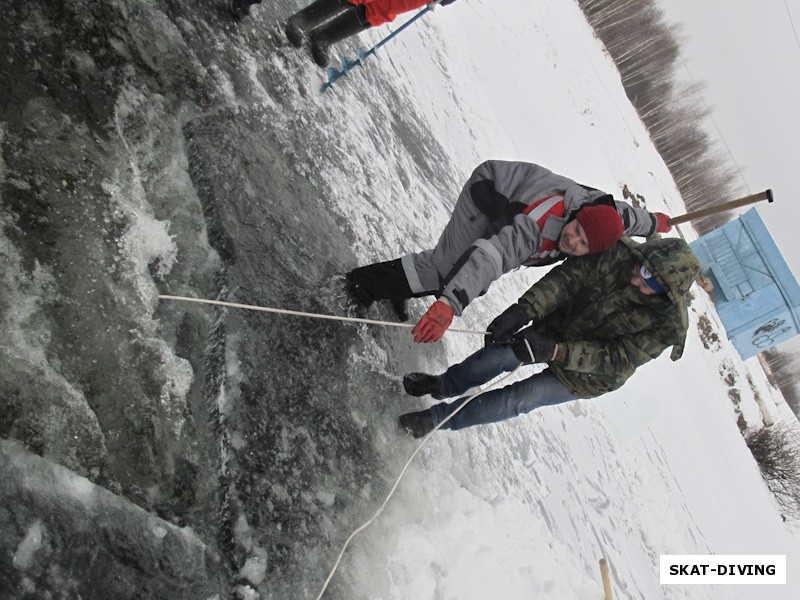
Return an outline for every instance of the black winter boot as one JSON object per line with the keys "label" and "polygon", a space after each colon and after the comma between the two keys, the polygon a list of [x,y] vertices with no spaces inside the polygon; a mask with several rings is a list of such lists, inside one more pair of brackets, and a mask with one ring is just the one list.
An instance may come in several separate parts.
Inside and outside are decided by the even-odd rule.
{"label": "black winter boot", "polygon": [[427,394],[436,395],[440,395],[440,377],[423,373],[416,372],[405,375],[403,379],[403,386],[407,394],[414,396],[419,397]]}
{"label": "black winter boot", "polygon": [[301,48],[305,44],[307,32],[316,27],[325,21],[332,18],[345,10],[351,9],[354,6],[345,0],[314,0],[310,5],[291,16],[288,20],[285,30],[287,37],[292,45],[297,48]]}
{"label": "black winter boot", "polygon": [[389,300],[392,308],[399,321],[406,322],[409,318],[407,303],[409,298],[433,295],[436,291],[428,291],[416,294],[411,291],[400,258],[395,260],[383,262],[356,268],[346,274],[346,290],[352,304],[362,307],[367,309],[375,300]]}
{"label": "black winter boot", "polygon": [[391,305],[392,309],[400,322],[405,322],[409,320],[409,316],[407,304],[407,299],[403,298],[395,298],[390,300]]}
{"label": "black winter boot", "polygon": [[396,300],[407,299],[413,296],[405,275],[400,259],[391,260],[356,268],[346,274],[348,293],[359,304],[368,308],[374,301],[383,299]]}
{"label": "black winter boot", "polygon": [[367,30],[371,27],[365,16],[365,9],[363,5],[351,5],[352,9],[344,12],[327,22],[312,30],[309,35],[312,46],[312,56],[316,64],[322,68],[326,68],[330,62],[329,49],[330,45]]}
{"label": "black winter boot", "polygon": [[359,277],[354,276],[354,270],[345,274],[345,291],[348,297],[349,303],[353,306],[363,308],[369,308],[375,300],[375,296]]}
{"label": "black winter boot", "polygon": [[433,420],[433,416],[430,410],[403,414],[399,418],[399,422],[401,427],[415,438],[419,438],[423,437],[432,431],[435,426]]}

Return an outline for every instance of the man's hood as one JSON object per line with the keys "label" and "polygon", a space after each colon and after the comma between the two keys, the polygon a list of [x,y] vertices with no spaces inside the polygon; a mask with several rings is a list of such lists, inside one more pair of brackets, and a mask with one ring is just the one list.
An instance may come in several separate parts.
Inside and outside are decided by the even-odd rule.
{"label": "man's hood", "polygon": [[641,261],[657,278],[667,291],[667,295],[673,303],[678,304],[683,302],[684,297],[700,272],[700,262],[687,243],[681,239],[676,238],[654,239],[642,244],[637,243],[629,238],[623,238],[624,242]]}
{"label": "man's hood", "polygon": [[[675,238],[654,239],[642,244],[638,243],[627,237],[623,237],[622,241],[631,251],[658,279],[667,291],[667,298],[678,307],[684,331],[688,328],[688,312],[685,297],[700,271],[700,263],[698,258],[691,250],[687,243],[681,239]],[[682,354],[685,341],[681,341],[672,348],[671,360],[677,360]]]}

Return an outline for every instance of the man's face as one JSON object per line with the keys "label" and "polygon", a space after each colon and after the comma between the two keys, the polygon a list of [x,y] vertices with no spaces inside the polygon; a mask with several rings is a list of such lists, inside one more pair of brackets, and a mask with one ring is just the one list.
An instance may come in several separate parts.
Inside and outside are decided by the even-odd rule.
{"label": "man's face", "polygon": [[631,278],[630,283],[639,290],[639,292],[645,295],[654,295],[658,293],[651,288],[650,288],[646,282],[642,279],[640,271],[640,265],[636,264],[632,269]]}
{"label": "man's face", "polygon": [[589,247],[588,240],[584,231],[577,219],[574,219],[562,228],[558,241],[558,248],[561,253],[574,256],[582,256],[589,253]]}

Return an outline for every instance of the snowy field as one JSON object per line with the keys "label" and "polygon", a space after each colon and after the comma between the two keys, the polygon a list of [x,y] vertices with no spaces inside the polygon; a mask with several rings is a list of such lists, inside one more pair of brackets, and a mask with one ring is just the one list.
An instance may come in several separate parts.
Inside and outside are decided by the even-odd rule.
{"label": "snowy field", "polygon": [[[471,170],[487,158],[531,161],[621,198],[623,186],[644,199],[649,211],[686,212],[673,181],[623,92],[618,73],[574,2],[566,0],[463,0],[429,14],[323,95],[321,71],[284,41],[279,24],[302,3],[263,4],[243,23],[231,23],[215,1],[184,15],[168,2],[110,3],[126,18],[113,26],[113,45],[126,60],[109,115],[95,115],[112,129],[107,170],[97,175],[96,196],[107,194],[109,207],[80,220],[80,241],[91,251],[94,222],[103,233],[121,228],[117,262],[88,261],[86,289],[107,286],[117,303],[80,323],[125,343],[128,332],[153,360],[113,360],[102,377],[124,382],[103,398],[123,395],[145,373],[159,400],[158,451],[136,455],[125,436],[103,438],[117,465],[155,465],[171,477],[181,451],[199,466],[195,504],[171,521],[191,525],[201,539],[213,546],[211,507],[221,486],[229,496],[240,598],[316,598],[346,536],[379,506],[416,442],[396,429],[399,414],[429,405],[402,392],[401,377],[411,370],[438,372],[480,347],[481,338],[450,332],[439,345],[419,347],[407,331],[217,312],[210,358],[187,350],[206,343],[170,331],[207,331],[201,309],[159,303],[157,294],[216,295],[238,302],[341,314],[331,282],[347,269],[434,245]],[[708,296],[696,288],[686,352],[676,364],[666,354],[642,368],[620,391],[547,409],[501,424],[435,435],[413,464],[385,512],[348,549],[325,597],[372,600],[526,599],[583,600],[603,598],[598,559],[609,559],[615,599],[788,600],[800,597],[800,539],[787,528],[740,433],[721,369],[735,369],[745,417],[753,426],[761,422],[756,390],[774,421],[795,419],[754,360],[742,363],[729,343],[705,350],[695,327],[702,314],[718,323]],[[53,325],[38,311],[66,288],[43,261],[28,282],[14,241],[3,237],[2,251],[9,259],[6,286],[21,308],[4,321],[4,335],[16,337],[12,365],[52,364],[35,375],[42,382],[62,381],[72,403],[80,406],[82,389],[46,351]],[[787,554],[786,586],[660,586],[658,568],[662,554]],[[454,322],[454,327],[482,329],[544,272],[530,269],[507,275]],[[209,388],[224,423],[221,445],[199,416]],[[122,494],[151,510],[164,489],[138,482],[144,492],[122,480]],[[65,436],[62,464],[92,478]],[[89,81],[95,66],[77,52],[69,60]],[[28,538],[16,551],[30,563],[37,549]],[[367,48],[389,32],[385,26],[361,37]],[[428,302],[413,301],[413,319],[422,315]],[[102,363],[117,351],[110,346],[94,356]],[[225,469],[213,473],[219,447]],[[372,309],[368,317],[387,318],[386,310]],[[43,122],[55,132],[65,120]],[[83,357],[78,343],[68,352]]]}
{"label": "snowy field", "polygon": [[[783,418],[794,419],[754,361],[743,364],[727,342],[716,352],[705,351],[696,332],[697,316],[714,311],[704,292],[696,290],[689,339],[683,360],[673,364],[666,354],[644,368],[619,392],[476,430],[438,434],[414,467],[384,517],[357,541],[340,570],[359,598],[546,598],[576,600],[603,597],[596,561],[605,555],[610,563],[618,598],[796,598],[800,592],[798,540],[788,533],[735,424],[733,408],[717,369],[728,358],[742,374],[751,372],[760,392]],[[484,158],[520,159],[538,163],[620,196],[623,185],[646,198],[648,209],[677,214],[686,212],[669,174],[625,96],[616,71],[575,4],[556,0],[540,2],[484,2],[469,0],[427,16],[425,23],[401,35],[368,69],[384,72],[418,110],[463,179]],[[659,586],[658,563],[661,554],[787,554],[789,577],[786,587],[718,586]],[[425,181],[412,182],[423,190],[399,197],[396,184],[372,191],[391,199],[380,224],[387,239],[365,238],[361,260],[386,259],[414,246],[405,242],[409,229],[415,230],[416,244],[432,244],[445,221],[446,208],[431,215]],[[541,274],[530,271],[508,276],[468,310],[458,326],[480,328]],[[378,94],[357,69],[323,98],[356,120],[366,120],[352,94]],[[446,358],[430,361],[428,368],[435,372],[475,350],[476,342],[451,333],[445,340]],[[403,149],[381,148],[385,170],[403,173]],[[761,419],[748,386],[740,386],[753,424]],[[352,129],[351,146],[369,147],[369,133]],[[353,211],[352,198],[342,195],[341,211]],[[397,452],[394,439],[384,451]]]}

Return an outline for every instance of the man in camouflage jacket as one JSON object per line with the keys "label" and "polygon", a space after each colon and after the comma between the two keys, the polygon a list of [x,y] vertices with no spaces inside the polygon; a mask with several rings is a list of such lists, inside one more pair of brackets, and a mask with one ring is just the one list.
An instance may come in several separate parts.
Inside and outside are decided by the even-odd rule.
{"label": "man in camouflage jacket", "polygon": [[[479,424],[505,420],[538,408],[580,398],[592,398],[619,388],[640,366],[657,357],[672,345],[671,359],[676,360],[682,355],[688,324],[685,296],[699,271],[699,260],[681,239],[657,239],[641,244],[625,237],[605,253],[569,259],[549,272],[490,325],[487,346],[440,376],[413,373],[403,378],[407,393],[419,396],[429,393],[439,399],[458,395],[524,363],[549,363],[549,368],[527,379],[481,395],[468,404],[441,428],[455,430]],[[425,411],[403,415],[400,424],[417,438],[424,435],[458,408],[467,398],[461,398],[451,403],[440,403]]]}

